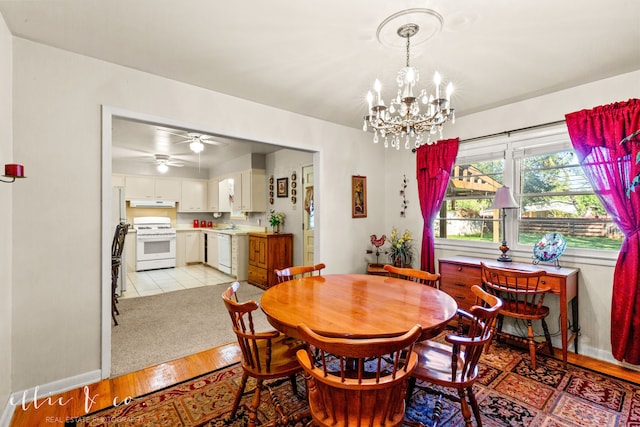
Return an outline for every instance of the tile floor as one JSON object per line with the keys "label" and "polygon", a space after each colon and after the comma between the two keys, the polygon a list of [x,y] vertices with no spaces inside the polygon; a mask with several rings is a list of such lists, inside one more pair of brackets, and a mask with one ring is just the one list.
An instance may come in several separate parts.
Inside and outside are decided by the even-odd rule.
{"label": "tile floor", "polygon": [[138,272],[134,271],[127,272],[127,282],[126,289],[119,298],[132,298],[159,294],[179,290],[219,284],[234,281],[234,277],[230,276],[204,264],[189,265],[191,266],[173,268],[143,271]]}

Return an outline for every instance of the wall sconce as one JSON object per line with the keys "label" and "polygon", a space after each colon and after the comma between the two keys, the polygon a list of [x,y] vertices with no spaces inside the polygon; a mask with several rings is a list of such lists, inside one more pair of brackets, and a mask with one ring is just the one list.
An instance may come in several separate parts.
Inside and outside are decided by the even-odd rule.
{"label": "wall sconce", "polygon": [[499,248],[502,253],[500,257],[496,260],[504,262],[511,262],[512,260],[507,254],[509,247],[506,242],[505,229],[506,209],[515,209],[519,207],[518,203],[515,200],[508,186],[504,186],[497,189],[494,201],[490,209],[501,209],[502,211],[501,229],[502,239],[501,245]]}
{"label": "wall sconce", "polygon": [[27,178],[24,175],[24,166],[19,164],[5,164],[5,172],[3,177],[7,178],[11,178],[10,180],[6,180],[0,179],[0,182],[11,183],[15,182],[16,178]]}

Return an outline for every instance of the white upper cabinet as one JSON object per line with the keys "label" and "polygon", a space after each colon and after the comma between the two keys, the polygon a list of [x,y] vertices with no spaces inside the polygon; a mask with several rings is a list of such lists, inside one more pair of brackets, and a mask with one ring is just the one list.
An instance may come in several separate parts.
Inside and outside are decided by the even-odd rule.
{"label": "white upper cabinet", "polygon": [[155,184],[155,188],[156,198],[163,200],[168,200],[179,201],[181,197],[181,185],[180,180],[176,179],[164,178],[156,178]]}
{"label": "white upper cabinet", "polygon": [[252,169],[251,170],[241,171],[241,194],[235,196],[240,200],[240,210],[244,212],[266,212],[266,174],[264,170]]}
{"label": "white upper cabinet", "polygon": [[233,188],[233,180],[229,178],[226,178],[219,181],[219,194],[218,192],[219,199],[218,212],[231,212],[231,199],[233,196],[234,191]]}
{"label": "white upper cabinet", "polygon": [[151,176],[125,176],[125,191],[127,200],[158,200],[179,201],[181,196],[181,189],[180,180],[168,178],[159,178]]}
{"label": "white upper cabinet", "polygon": [[208,211],[213,212],[220,212],[219,195],[219,178],[214,178],[209,180],[208,185]]}
{"label": "white upper cabinet", "polygon": [[183,179],[181,189],[181,196],[178,208],[178,212],[207,212],[207,180]]}

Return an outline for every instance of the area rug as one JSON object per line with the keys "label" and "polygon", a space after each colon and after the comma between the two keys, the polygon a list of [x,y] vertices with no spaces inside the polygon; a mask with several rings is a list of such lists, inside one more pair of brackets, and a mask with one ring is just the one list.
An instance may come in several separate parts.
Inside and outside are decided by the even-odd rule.
{"label": "area rug", "polygon": [[[640,427],[640,386],[571,365],[564,369],[560,361],[542,356],[538,357],[538,369],[532,371],[528,353],[496,342],[482,359],[480,377],[475,387],[484,425],[490,427],[499,426],[551,427],[586,426],[611,427],[615,426]],[[129,402],[81,417],[65,425],[70,426],[200,426],[213,427],[224,426],[243,427],[247,425],[247,409],[251,403],[253,384],[250,380],[236,417],[230,419],[229,414],[242,372],[240,365],[236,364],[141,397]],[[441,390],[419,381],[406,413],[406,420],[420,421],[429,427],[436,393],[444,393],[441,426],[456,427],[464,424],[457,404],[446,397],[450,390]],[[303,380],[299,379],[298,395],[294,394],[288,380],[276,382],[270,385],[290,415],[306,409]],[[260,424],[268,422],[274,414],[274,408],[265,390],[257,416]]]}

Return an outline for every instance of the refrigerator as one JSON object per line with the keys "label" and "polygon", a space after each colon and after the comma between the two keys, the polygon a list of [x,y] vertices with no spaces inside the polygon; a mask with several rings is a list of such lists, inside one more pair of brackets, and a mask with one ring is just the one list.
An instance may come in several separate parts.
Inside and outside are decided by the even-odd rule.
{"label": "refrigerator", "polygon": [[[127,221],[126,212],[125,187],[112,187],[112,211],[111,218],[112,230],[115,234],[115,230],[118,223]],[[123,247],[121,268],[120,270],[116,290],[116,295],[121,296],[123,291],[127,290],[126,281],[126,243],[124,249]],[[127,238],[131,238],[127,235],[125,242]]]}

